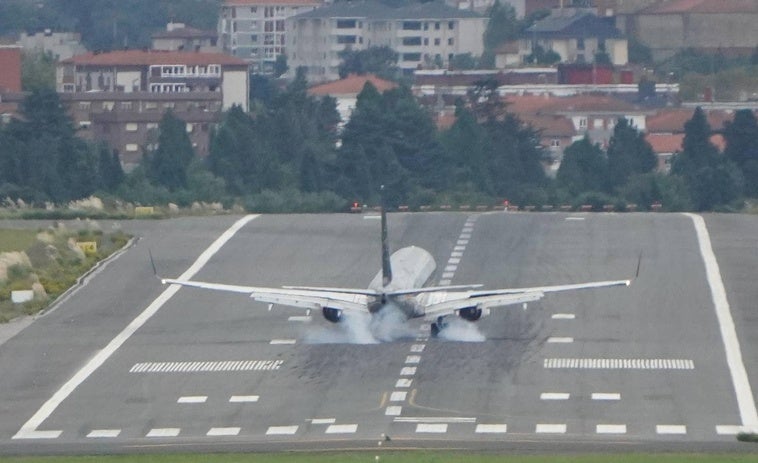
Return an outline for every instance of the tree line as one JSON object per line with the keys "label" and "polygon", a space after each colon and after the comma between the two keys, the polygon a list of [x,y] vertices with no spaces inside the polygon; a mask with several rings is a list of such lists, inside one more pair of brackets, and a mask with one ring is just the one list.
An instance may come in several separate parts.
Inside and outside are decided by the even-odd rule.
{"label": "tree line", "polygon": [[539,145],[539,133],[511,114],[498,96],[495,82],[481,82],[457,102],[455,122],[448,129],[438,130],[429,112],[418,104],[408,87],[402,86],[381,93],[368,82],[359,96],[351,118],[342,127],[334,98],[309,96],[304,75],[300,73],[283,91],[272,88],[268,98],[248,114],[237,106],[230,109],[212,134],[209,156],[200,160],[194,153],[183,122],[169,110],[160,122],[158,143],[145,147],[141,165],[125,175],[115,151],[79,138],[56,93],[43,88],[31,93],[21,105],[21,117],[0,129],[0,196],[40,204],[45,202],[62,203],[96,194],[143,204],[174,202],[186,206],[195,201],[221,201],[227,206],[236,203],[257,211],[343,211],[348,203],[378,204],[379,185],[385,185],[389,205],[494,204],[507,199],[516,204],[590,204],[599,208],[606,204],[637,204],[643,209],[658,201],[665,210],[738,210],[746,197],[758,197],[758,125],[753,111],[741,109],[721,131],[726,147],[722,154],[709,140],[714,132],[700,107],[686,124],[683,148],[673,159],[670,174],[656,173],[657,158],[641,133],[623,118],[618,120],[606,149],[585,138],[567,147],[555,180],[545,175],[543,165],[548,153]]}

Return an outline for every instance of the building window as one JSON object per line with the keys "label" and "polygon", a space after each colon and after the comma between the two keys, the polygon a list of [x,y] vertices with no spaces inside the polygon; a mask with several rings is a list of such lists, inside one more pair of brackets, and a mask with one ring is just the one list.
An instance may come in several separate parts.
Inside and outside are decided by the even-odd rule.
{"label": "building window", "polygon": [[558,139],[552,139],[550,143],[550,146],[553,147],[560,147],[560,140]]}
{"label": "building window", "polygon": [[91,106],[91,103],[89,102],[79,102],[79,109],[82,110],[89,110]]}
{"label": "building window", "polygon": [[584,38],[578,38],[577,41],[577,49],[579,50],[583,50],[585,49],[585,45]]}
{"label": "building window", "polygon": [[257,7],[250,7],[250,12],[253,13],[257,13]]}
{"label": "building window", "polygon": [[402,29],[405,30],[421,30],[421,22],[417,21],[404,21],[402,24]]}
{"label": "building window", "polygon": [[448,38],[448,45],[452,46],[453,44],[454,46],[454,39],[452,38]]}
{"label": "building window", "polygon": [[336,28],[339,29],[351,29],[356,28],[357,21],[353,19],[338,19],[337,21]]}
{"label": "building window", "polygon": [[134,132],[138,131],[138,124],[136,123],[126,123],[125,128],[126,131],[129,132]]}
{"label": "building window", "polygon": [[449,30],[453,30],[454,28],[455,23],[454,21],[450,21],[449,23],[448,21],[448,28]]}
{"label": "building window", "polygon": [[157,107],[157,102],[151,101],[149,102],[145,102],[144,107],[147,110],[156,110],[158,106]]}
{"label": "building window", "polygon": [[421,44],[421,37],[404,37],[402,40],[402,45],[407,46],[420,46]]}
{"label": "building window", "polygon": [[187,123],[186,126],[186,132],[188,133],[192,133],[194,129],[193,124],[189,123]]}
{"label": "building window", "polygon": [[584,117],[579,119],[579,127],[582,128],[586,128],[587,126],[587,122],[588,122],[586,117]]}
{"label": "building window", "polygon": [[419,53],[406,53],[402,54],[402,61],[409,62],[417,62],[421,60],[421,54]]}
{"label": "building window", "polygon": [[158,129],[159,125],[158,123],[147,123],[146,125],[146,129],[151,130],[153,130]]}
{"label": "building window", "polygon": [[440,22],[435,22],[435,30],[440,30]]}
{"label": "building window", "polygon": [[120,106],[122,110],[132,110],[132,102],[130,101],[120,102]]}
{"label": "building window", "polygon": [[130,152],[136,152],[140,149],[139,148],[138,144],[129,144],[125,145],[125,151]]}
{"label": "building window", "polygon": [[340,44],[353,44],[357,43],[357,39],[355,35],[338,35],[337,38],[337,43]]}
{"label": "building window", "polygon": [[435,46],[439,46],[441,42],[441,39],[439,38],[435,38],[434,40],[434,44]]}
{"label": "building window", "polygon": [[89,129],[91,126],[91,121],[86,121],[84,120],[79,122],[79,127],[82,129]]}
{"label": "building window", "polygon": [[112,101],[104,101],[102,104],[102,109],[105,110],[109,111],[113,110],[115,103]]}

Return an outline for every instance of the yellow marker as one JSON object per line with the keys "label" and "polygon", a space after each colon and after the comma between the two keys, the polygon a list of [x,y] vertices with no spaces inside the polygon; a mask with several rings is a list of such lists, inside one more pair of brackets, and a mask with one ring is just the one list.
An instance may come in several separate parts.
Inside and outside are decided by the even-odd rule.
{"label": "yellow marker", "polygon": [[137,206],[139,207],[135,207],[135,215],[140,216],[148,215],[152,215],[154,212],[154,207],[150,206]]}
{"label": "yellow marker", "polygon": [[83,252],[88,253],[96,253],[97,251],[97,243],[94,241],[89,241],[85,242],[78,242],[76,243],[77,245]]}

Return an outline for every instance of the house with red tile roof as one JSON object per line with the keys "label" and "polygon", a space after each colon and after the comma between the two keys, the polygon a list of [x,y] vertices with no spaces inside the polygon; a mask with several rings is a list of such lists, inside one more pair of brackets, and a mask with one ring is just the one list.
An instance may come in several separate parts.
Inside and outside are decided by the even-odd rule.
{"label": "house with red tile roof", "polygon": [[21,47],[16,45],[0,45],[0,91],[11,92],[21,92]]}
{"label": "house with red tile roof", "polygon": [[58,63],[56,73],[56,88],[79,130],[81,138],[105,141],[111,149],[118,151],[122,162],[127,169],[139,162],[145,150],[154,145],[159,121],[168,109],[187,124],[187,131],[197,154],[203,156],[207,154],[212,127],[221,120],[222,111],[239,104],[246,111],[249,106],[249,80],[248,65],[244,60],[220,53],[146,50],[123,50],[104,53],[89,53],[72,57]]}
{"label": "house with red tile roof", "polygon": [[382,79],[372,74],[359,75],[355,74],[350,74],[346,78],[334,81],[312,86],[308,90],[309,94],[315,96],[330,96],[336,99],[337,103],[337,108],[342,121],[340,128],[349,120],[357,101],[357,96],[363,89],[367,83],[371,84],[381,93],[390,89],[396,88],[398,85],[394,82]]}

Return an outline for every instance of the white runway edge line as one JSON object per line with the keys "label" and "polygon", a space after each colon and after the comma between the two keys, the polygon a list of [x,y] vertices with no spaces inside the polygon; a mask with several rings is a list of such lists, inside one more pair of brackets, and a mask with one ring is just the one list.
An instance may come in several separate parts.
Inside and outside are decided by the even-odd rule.
{"label": "white runway edge line", "polygon": [[[12,438],[17,439],[57,438],[62,431],[38,431],[37,429],[73,391],[95,371],[166,303],[182,286],[176,285],[171,285],[156,299],[104,348],[100,351],[50,398],[42,406],[21,428]],[[212,258],[215,253],[245,225],[260,215],[247,215],[236,222],[208,247],[186,271],[178,279],[191,279]]]}
{"label": "white runway edge line", "polygon": [[706,273],[726,353],[727,361],[735,391],[743,427],[750,432],[758,432],[758,413],[756,409],[754,398],[743,361],[739,343],[717,260],[713,251],[708,230],[704,220],[700,215],[685,213],[692,220],[696,231],[701,254],[705,265]]}

